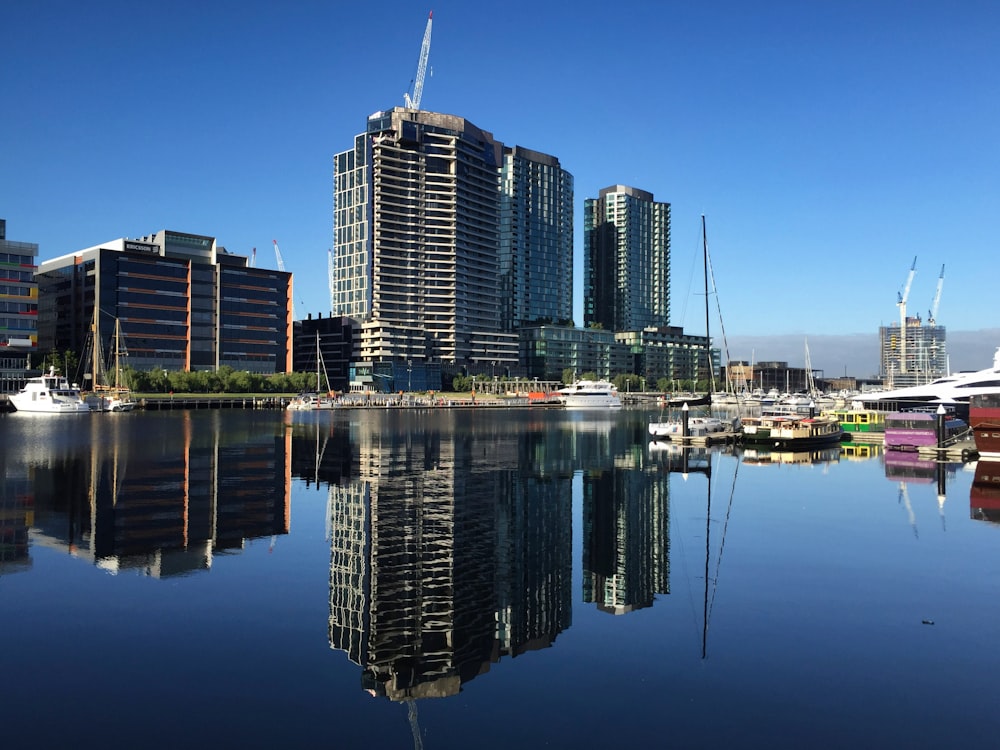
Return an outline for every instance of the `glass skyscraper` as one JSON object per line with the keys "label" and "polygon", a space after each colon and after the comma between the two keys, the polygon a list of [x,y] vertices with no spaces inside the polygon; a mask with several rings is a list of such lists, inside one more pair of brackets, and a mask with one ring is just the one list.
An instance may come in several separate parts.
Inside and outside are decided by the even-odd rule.
{"label": "glass skyscraper", "polygon": [[572,325],[573,248],[573,176],[562,168],[557,158],[521,147],[505,148],[501,181],[500,252],[501,315],[503,330],[510,332],[527,325],[547,324]]}
{"label": "glass skyscraper", "polygon": [[601,190],[598,198],[585,200],[584,233],[584,326],[597,326],[614,331],[635,331],[650,327],[669,326],[670,288],[670,204],[655,201],[652,193],[622,185],[614,185]]}

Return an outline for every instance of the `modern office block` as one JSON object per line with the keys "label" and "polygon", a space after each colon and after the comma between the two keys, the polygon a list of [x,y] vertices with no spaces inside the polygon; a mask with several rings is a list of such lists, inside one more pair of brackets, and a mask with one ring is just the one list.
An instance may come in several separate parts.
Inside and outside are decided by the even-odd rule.
{"label": "modern office block", "polygon": [[622,185],[615,185],[601,190],[598,198],[585,200],[584,229],[584,326],[598,326],[611,331],[632,331],[669,325],[670,288],[670,204],[655,201],[652,193]]}
{"label": "modern office block", "polygon": [[95,307],[99,341],[104,351],[109,351],[117,319],[130,366],[140,371],[159,367],[168,371],[214,370],[227,365],[236,370],[268,374],[290,371],[292,363],[292,278],[290,273],[248,266],[248,258],[230,253],[211,237],[164,230],[140,239],[118,239],[41,263],[37,275],[41,297],[39,313],[39,344],[46,350],[83,352],[92,334]]}

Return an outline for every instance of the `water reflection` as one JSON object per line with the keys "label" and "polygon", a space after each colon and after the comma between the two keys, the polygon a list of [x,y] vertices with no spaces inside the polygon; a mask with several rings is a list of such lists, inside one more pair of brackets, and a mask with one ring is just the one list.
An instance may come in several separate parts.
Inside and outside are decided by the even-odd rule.
{"label": "water reflection", "polygon": [[919,530],[913,505],[910,495],[910,485],[927,485],[936,484],[937,491],[936,496],[938,514],[942,531],[947,531],[944,507],[946,500],[946,487],[949,476],[953,476],[961,464],[956,462],[939,461],[922,455],[916,451],[891,450],[884,450],[884,465],[886,478],[898,483],[898,502],[904,509],[915,537],[919,538]]}
{"label": "water reflection", "polygon": [[362,668],[361,686],[371,693],[398,701],[452,695],[499,659],[552,645],[571,622],[572,531],[571,482],[575,461],[611,462],[604,449],[611,431],[546,430],[542,422],[513,425],[500,420],[476,420],[449,411],[423,421],[396,414],[363,415],[351,425],[350,441],[337,442],[344,455],[333,463],[352,469],[330,487],[330,644]]}
{"label": "water reflection", "polygon": [[981,460],[976,463],[974,477],[970,492],[970,518],[993,523],[1000,523],[1000,461],[985,461]]}
{"label": "water reflection", "polygon": [[8,417],[3,435],[5,477],[0,504],[4,510],[3,573],[30,566],[29,544],[62,550],[114,573],[128,569],[159,578],[210,569],[214,555],[240,550],[248,539],[286,534],[289,530],[290,476],[287,471],[287,447],[282,434],[258,430],[252,414],[240,420],[226,417],[224,430],[218,412],[177,412],[166,418],[149,419],[146,415],[126,414],[77,420],[70,432],[60,420],[18,420]]}
{"label": "water reflection", "polygon": [[791,464],[815,464],[826,465],[840,461],[842,447],[838,445],[799,450],[791,450],[763,447],[748,447],[742,450],[742,463],[760,466]]}

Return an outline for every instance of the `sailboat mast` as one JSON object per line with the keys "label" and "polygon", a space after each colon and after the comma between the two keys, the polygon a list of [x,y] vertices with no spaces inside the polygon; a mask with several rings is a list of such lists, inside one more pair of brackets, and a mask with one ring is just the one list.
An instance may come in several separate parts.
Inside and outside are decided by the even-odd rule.
{"label": "sailboat mast", "polygon": [[708,279],[708,258],[706,224],[705,215],[702,213],[703,255],[704,281],[705,309],[705,324],[706,338],[705,347],[706,373],[708,376],[710,384],[710,392],[714,390],[714,374],[711,362],[710,341],[709,306],[709,301],[708,292],[709,288]]}
{"label": "sailboat mast", "polygon": [[115,328],[115,341],[114,350],[115,364],[115,388],[119,390],[121,386],[120,379],[120,365],[121,361],[120,352],[120,322],[116,317]]}

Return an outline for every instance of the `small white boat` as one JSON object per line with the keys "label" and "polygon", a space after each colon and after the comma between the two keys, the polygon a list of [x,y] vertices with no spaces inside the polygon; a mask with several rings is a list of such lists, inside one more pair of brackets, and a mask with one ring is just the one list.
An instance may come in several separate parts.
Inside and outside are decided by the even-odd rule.
{"label": "small white boat", "polygon": [[291,400],[285,409],[295,411],[310,411],[336,408],[336,401],[334,397],[328,394],[302,394],[291,399]]}
{"label": "small white boat", "polygon": [[584,409],[589,408],[612,409],[621,408],[622,404],[616,387],[608,381],[602,380],[594,381],[584,380],[574,382],[573,384],[557,390],[554,394],[556,398],[565,408]]}
{"label": "small white boat", "polygon": [[91,409],[83,400],[79,389],[75,384],[71,385],[64,376],[55,375],[55,367],[51,367],[49,374],[28,379],[21,390],[9,396],[10,401],[17,411],[31,413],[56,414],[90,413]]}
{"label": "small white boat", "polygon": [[[732,427],[731,423],[716,417],[689,416],[687,437],[701,437],[726,431]],[[681,418],[662,421],[650,422],[647,429],[652,437],[683,437],[683,424]]]}

